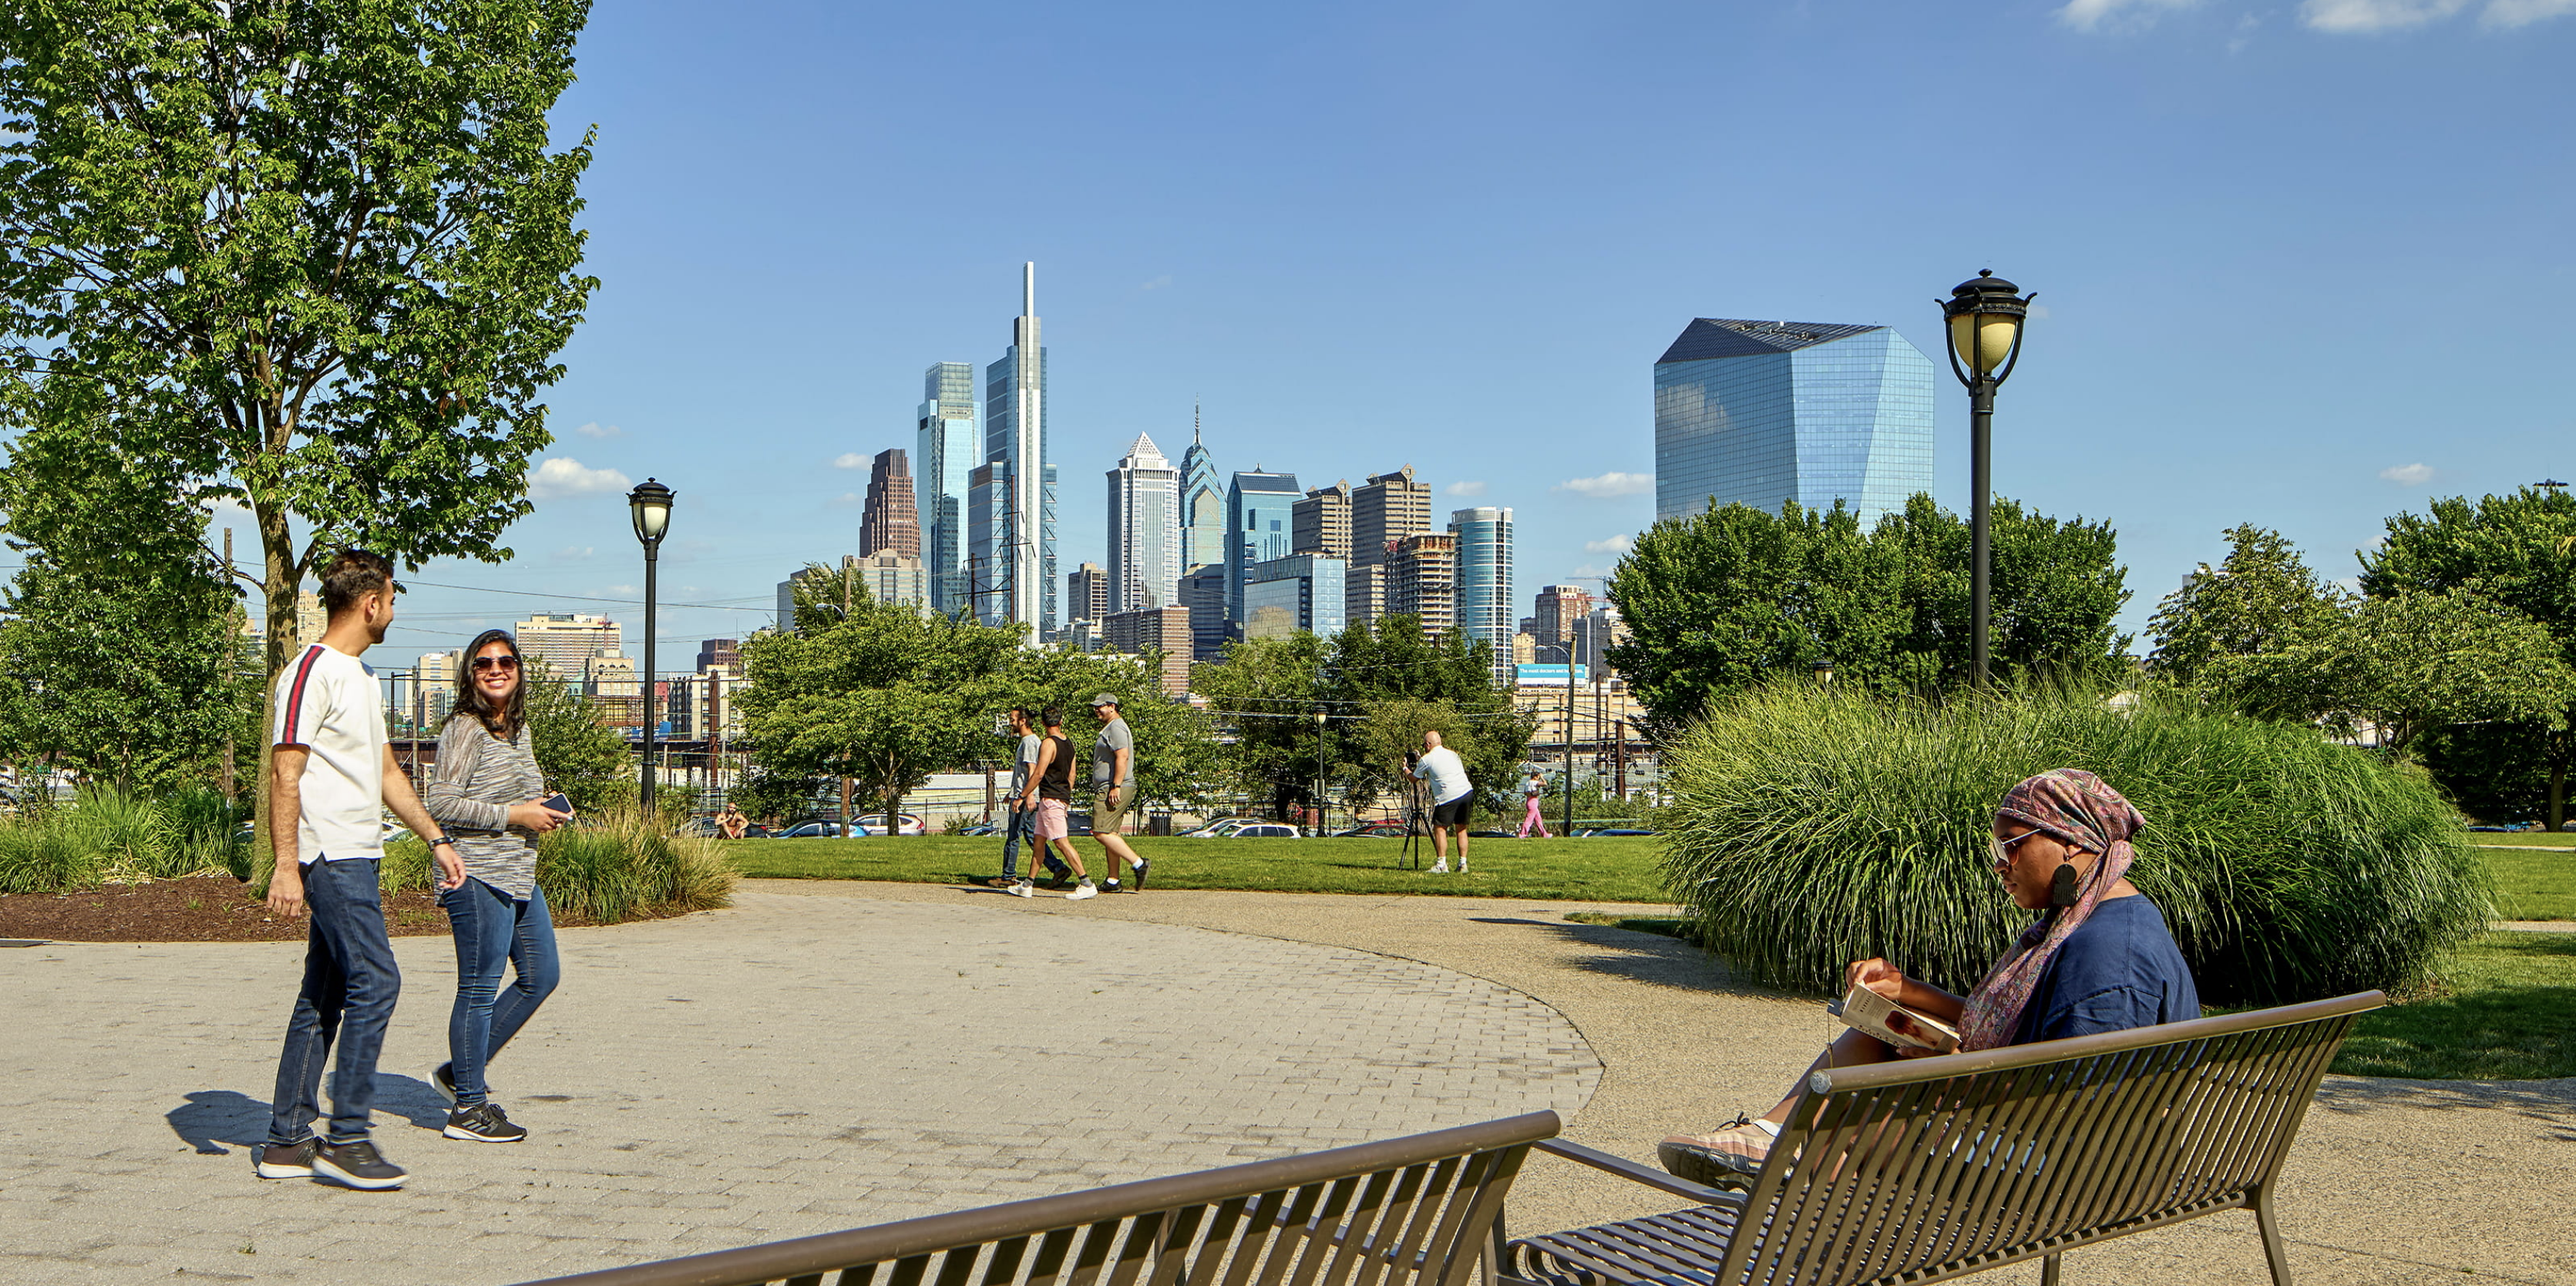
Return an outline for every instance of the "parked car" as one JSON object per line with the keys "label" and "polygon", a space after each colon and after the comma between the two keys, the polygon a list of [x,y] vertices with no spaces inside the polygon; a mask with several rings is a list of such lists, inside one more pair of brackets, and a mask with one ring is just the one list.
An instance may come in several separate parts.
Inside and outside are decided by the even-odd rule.
{"label": "parked car", "polygon": [[1234,817],[1212,820],[1193,830],[1181,833],[1181,837],[1220,837],[1232,834],[1235,829],[1255,822],[1259,819]]}
{"label": "parked car", "polygon": [[1581,831],[1577,837],[1652,836],[1658,833],[1652,829],[1629,827],[1607,827]]}
{"label": "parked car", "polygon": [[[880,836],[888,832],[886,814],[879,813],[864,815],[858,819],[857,825],[865,835]],[[924,819],[914,814],[899,814],[896,833],[904,835],[925,835],[929,833]]]}
{"label": "parked car", "polygon": [[1302,831],[1297,827],[1283,823],[1251,822],[1239,825],[1226,836],[1236,838],[1302,838]]}
{"label": "parked car", "polygon": [[1342,838],[1362,837],[1381,838],[1403,838],[1408,831],[1402,823],[1373,823],[1333,833],[1333,837]]}
{"label": "parked car", "polygon": [[808,821],[790,827],[779,834],[778,838],[831,838],[844,837],[842,823],[831,821]]}
{"label": "parked car", "polygon": [[978,823],[966,827],[956,832],[956,835],[978,837],[989,836],[1001,833],[997,827],[989,823]]}

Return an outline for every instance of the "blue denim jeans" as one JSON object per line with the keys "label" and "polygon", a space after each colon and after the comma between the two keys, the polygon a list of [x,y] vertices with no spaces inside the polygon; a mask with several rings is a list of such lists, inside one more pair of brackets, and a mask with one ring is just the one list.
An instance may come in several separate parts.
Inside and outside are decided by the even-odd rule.
{"label": "blue denim jeans", "polygon": [[338,1144],[368,1138],[376,1067],[386,1028],[399,996],[400,980],[381,911],[378,859],[307,862],[302,869],[310,925],[304,975],[284,1044],[275,1085],[269,1142],[290,1147],[307,1138],[319,1113],[318,1096],[324,1068],[336,1039],[339,1049],[331,1086],[333,1112],[325,1138]]}
{"label": "blue denim jeans", "polygon": [[[449,1024],[451,1067],[459,1106],[471,1106],[486,1101],[485,1068],[557,986],[560,974],[554,931],[541,888],[521,902],[477,879],[470,878],[440,896],[450,916],[458,965],[458,987]],[[505,992],[499,987],[504,962],[512,966],[516,977]]]}

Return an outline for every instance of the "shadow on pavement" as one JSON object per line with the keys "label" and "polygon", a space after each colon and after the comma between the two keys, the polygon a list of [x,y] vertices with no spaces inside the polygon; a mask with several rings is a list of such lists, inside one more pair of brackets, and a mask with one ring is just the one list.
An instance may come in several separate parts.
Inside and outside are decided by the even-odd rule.
{"label": "shadow on pavement", "polygon": [[1763,999],[1792,999],[1781,992],[1738,983],[1723,960],[1681,940],[1609,926],[1522,917],[1471,917],[1473,923],[1533,927],[1595,951],[1569,963],[1587,972],[1716,995]]}
{"label": "shadow on pavement", "polygon": [[[201,1155],[230,1155],[229,1145],[247,1148],[266,1142],[272,1114],[271,1104],[231,1090],[201,1090],[187,1093],[187,1102],[164,1115],[176,1135]],[[427,1082],[415,1078],[379,1072],[375,1079],[375,1113],[400,1116],[417,1128],[443,1130],[449,1113],[444,1100]]]}

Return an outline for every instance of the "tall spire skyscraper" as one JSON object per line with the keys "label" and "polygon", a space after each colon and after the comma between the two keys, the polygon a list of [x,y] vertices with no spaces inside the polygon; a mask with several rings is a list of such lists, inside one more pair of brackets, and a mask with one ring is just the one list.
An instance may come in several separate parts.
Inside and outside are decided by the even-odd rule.
{"label": "tall spire skyscraper", "polygon": [[1181,606],[1178,594],[1180,577],[1179,473],[1146,435],[1140,434],[1124,458],[1108,472],[1109,559],[1108,578],[1112,612]]}
{"label": "tall spire skyscraper", "polygon": [[1181,567],[1184,573],[1201,566],[1225,563],[1226,513],[1226,491],[1207,448],[1201,439],[1199,409],[1194,401],[1192,442],[1181,457],[1181,510],[1182,538]]}
{"label": "tall spire skyscraper", "polygon": [[983,613],[988,621],[1020,625],[1033,643],[1054,632],[1055,576],[1053,471],[1046,448],[1044,351],[1034,304],[1034,263],[1024,264],[1023,313],[1014,320],[1013,341],[1001,359],[986,366],[985,452],[993,503],[989,535],[974,552],[980,573],[997,592]]}

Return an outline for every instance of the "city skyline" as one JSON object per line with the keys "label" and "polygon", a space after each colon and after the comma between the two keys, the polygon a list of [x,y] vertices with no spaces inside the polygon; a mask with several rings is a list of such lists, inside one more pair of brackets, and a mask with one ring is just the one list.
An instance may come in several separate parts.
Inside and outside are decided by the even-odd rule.
{"label": "city skyline", "polygon": [[[850,552],[868,451],[904,443],[886,408],[914,404],[927,361],[992,358],[1022,262],[1048,269],[1047,340],[1073,359],[1049,375],[1054,455],[1085,477],[1140,431],[1176,447],[1196,397],[1224,471],[1260,461],[1316,483],[1412,459],[1442,505],[1513,504],[1522,584],[1601,574],[1652,517],[1652,404],[1638,366],[1695,316],[1826,318],[1891,326],[1943,366],[1936,297],[1985,267],[2040,293],[2023,362],[1996,407],[1996,489],[2045,513],[2112,523],[2133,594],[2119,624],[2131,632],[2240,521],[2279,528],[2327,576],[2347,578],[2388,515],[2558,476],[2570,419],[2556,390],[2558,231],[2576,176],[2563,162],[2576,22],[2489,20],[2490,5],[2413,6],[2417,19],[2326,29],[2299,7],[2047,4],[1984,10],[1657,7],[1602,19],[1515,10],[1461,42],[1429,13],[1329,5],[1287,22],[1231,12],[1203,25],[1005,4],[991,94],[953,94],[932,32],[884,29],[870,7],[779,5],[705,33],[648,0],[594,11],[557,125],[566,140],[600,125],[580,222],[602,290],[563,356],[529,514],[503,535],[510,563],[439,559],[413,573],[391,644],[432,652],[526,609],[634,611],[642,562],[626,530],[625,487],[656,472],[680,491],[660,564],[669,639],[748,633],[781,569]],[[1966,218],[1955,156],[1959,64],[2010,64],[2039,110],[1981,161],[2008,177]],[[922,175],[957,172],[957,139],[1011,133],[1038,116],[1057,125],[1011,160],[1011,182],[1049,193],[1044,206],[907,199]],[[1675,130],[1717,87],[1802,103],[1795,129],[1720,137]],[[1945,376],[1935,383],[1935,498],[1965,512],[1965,395]],[[2389,327],[2392,282],[2438,280],[2475,328]],[[1058,522],[1059,569],[1105,550],[1105,515],[1079,482]],[[2268,335],[2258,361],[2212,360],[2199,343],[2216,300]],[[2439,156],[2442,183],[2389,189],[2388,155]],[[885,55],[878,75],[850,77],[823,55],[860,43]],[[1146,51],[1170,74],[1138,85],[1107,48]],[[1501,104],[1478,92],[1500,71],[1534,88]]]}

